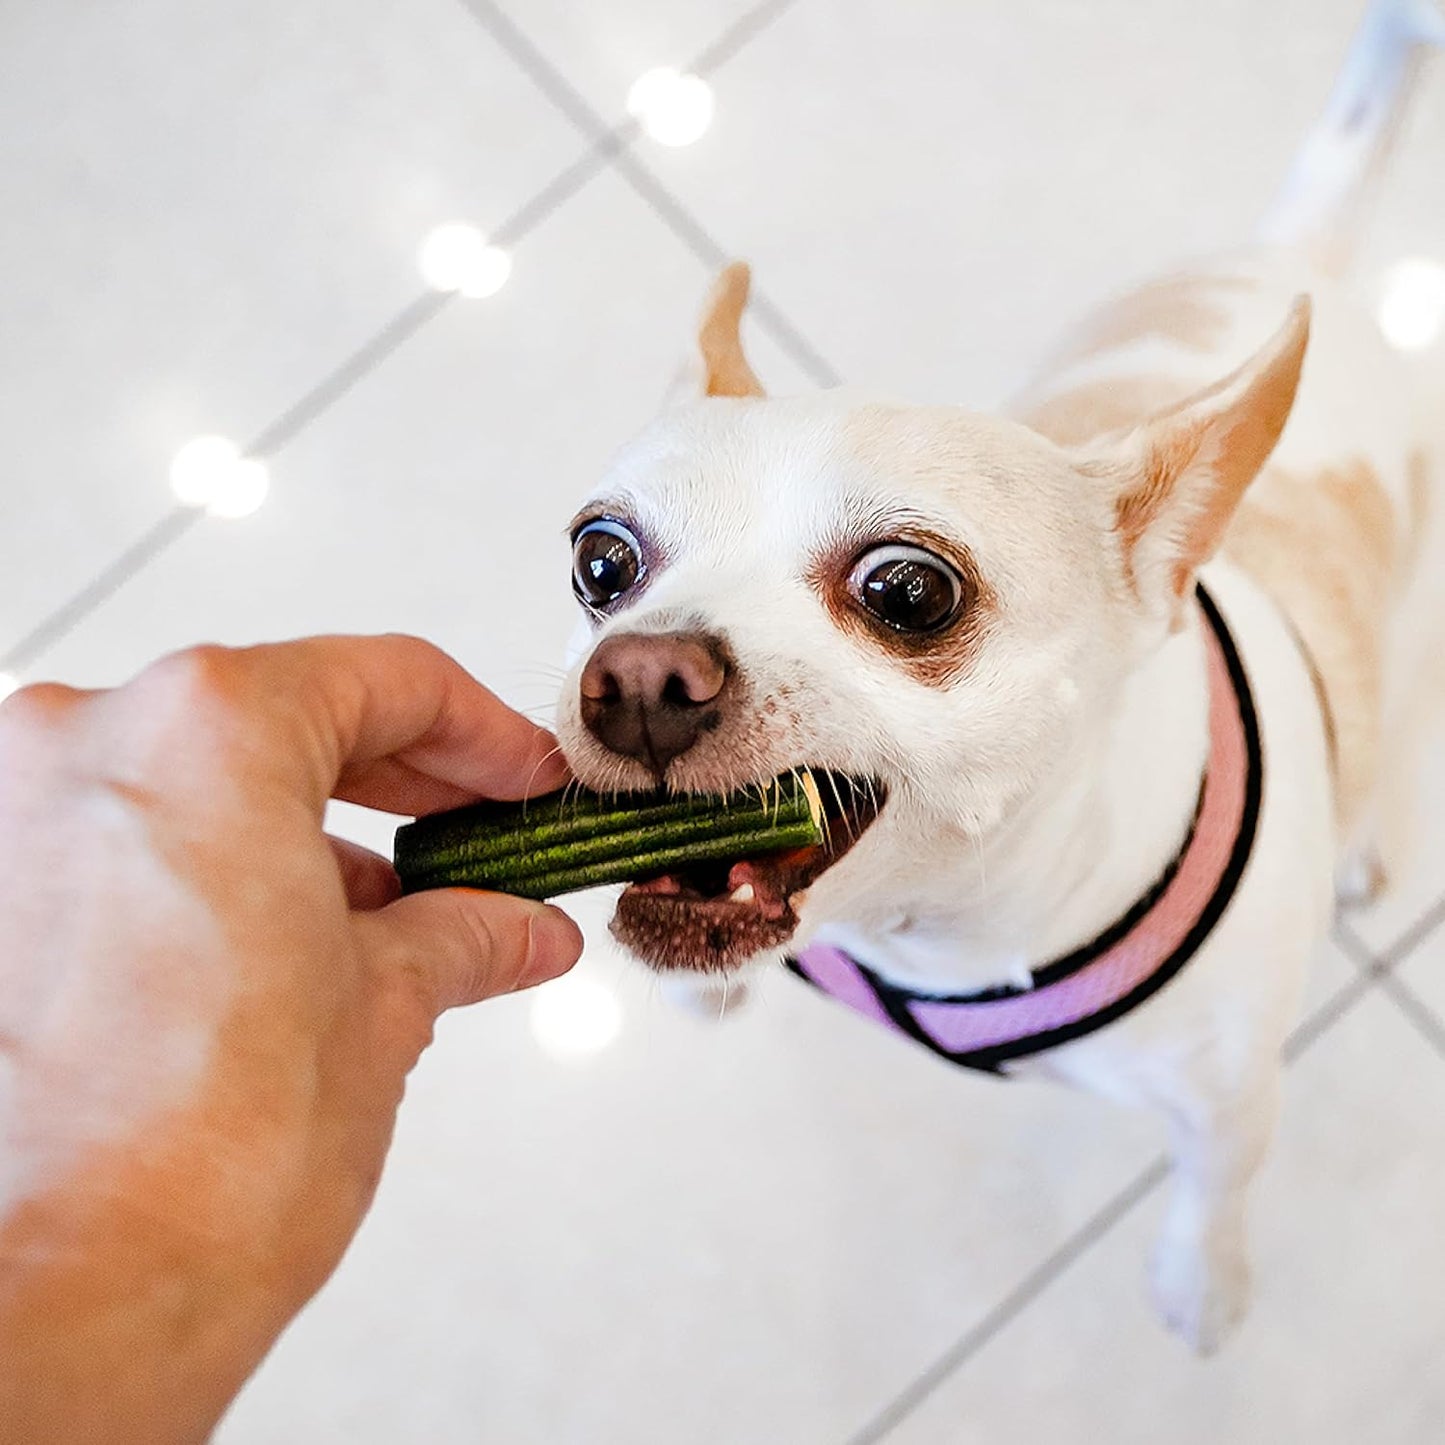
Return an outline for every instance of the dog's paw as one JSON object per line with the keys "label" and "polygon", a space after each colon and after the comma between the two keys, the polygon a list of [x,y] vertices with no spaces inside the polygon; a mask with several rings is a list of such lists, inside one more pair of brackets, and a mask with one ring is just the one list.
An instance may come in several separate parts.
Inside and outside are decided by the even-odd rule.
{"label": "dog's paw", "polygon": [[1242,1248],[1207,1249],[1164,1240],[1156,1250],[1151,1263],[1150,1278],[1155,1305],[1165,1324],[1203,1358],[1214,1354],[1236,1328],[1247,1312],[1251,1289],[1249,1264]]}
{"label": "dog's paw", "polygon": [[749,1000],[749,989],[746,983],[736,982],[725,985],[718,982],[686,976],[663,979],[662,992],[669,1002],[683,1011],[710,1022],[718,1021],[737,1011]]}

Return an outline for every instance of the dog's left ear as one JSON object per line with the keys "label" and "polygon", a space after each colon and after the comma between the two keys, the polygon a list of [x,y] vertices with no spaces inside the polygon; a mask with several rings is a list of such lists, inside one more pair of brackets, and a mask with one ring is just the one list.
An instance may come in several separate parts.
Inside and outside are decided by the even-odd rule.
{"label": "dog's left ear", "polygon": [[1309,298],[1297,296],[1282,327],[1258,353],[1225,379],[1144,423],[1120,442],[1107,458],[1095,456],[1089,471],[1101,470],[1115,481],[1115,527],[1126,572],[1142,604],[1178,619],[1180,602],[1189,595],[1195,572],[1214,555],[1242,496],[1273,450],[1292,408],[1309,334],[1311,308]]}
{"label": "dog's left ear", "polygon": [[704,368],[703,394],[707,396],[760,397],[766,394],[742,351],[740,324],[750,289],[750,270],[746,263],[734,262],[727,266],[716,279],[703,310],[698,333],[698,346]]}

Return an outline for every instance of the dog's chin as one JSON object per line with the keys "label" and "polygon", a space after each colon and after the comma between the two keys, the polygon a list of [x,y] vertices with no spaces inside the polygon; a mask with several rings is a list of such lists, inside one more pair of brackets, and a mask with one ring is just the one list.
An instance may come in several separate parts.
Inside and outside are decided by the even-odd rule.
{"label": "dog's chin", "polygon": [[732,973],[759,958],[786,947],[799,922],[790,906],[779,919],[768,918],[752,907],[715,899],[675,899],[648,893],[641,887],[628,888],[619,900],[611,926],[612,934],[629,952],[659,972]]}
{"label": "dog's chin", "polygon": [[805,891],[847,853],[875,820],[882,806],[882,790],[877,784],[826,774],[829,785],[822,787],[827,817],[826,840],[818,846],[690,866],[631,884],[620,896],[611,926],[612,935],[630,952],[659,972],[731,973],[764,956],[775,956],[789,944],[799,924],[797,908]]}

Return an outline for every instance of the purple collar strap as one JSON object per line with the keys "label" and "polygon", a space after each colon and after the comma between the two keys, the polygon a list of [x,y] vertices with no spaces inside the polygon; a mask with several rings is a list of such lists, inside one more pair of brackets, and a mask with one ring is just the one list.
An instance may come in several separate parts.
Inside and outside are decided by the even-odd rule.
{"label": "purple collar strap", "polygon": [[1118,1018],[1159,990],[1184,967],[1222,917],[1245,869],[1256,834],[1262,789],[1262,754],[1254,703],[1239,655],[1212,598],[1200,586],[1197,595],[1204,616],[1210,701],[1210,753],[1193,822],[1181,847],[1154,885],[1122,918],[1086,945],[1032,972],[1028,986],[1003,986],[966,994],[926,993],[892,985],[840,950],[819,944],[805,949],[787,964],[794,972],[840,1002],[962,1066],[998,1073],[1001,1065],[1083,1036]]}

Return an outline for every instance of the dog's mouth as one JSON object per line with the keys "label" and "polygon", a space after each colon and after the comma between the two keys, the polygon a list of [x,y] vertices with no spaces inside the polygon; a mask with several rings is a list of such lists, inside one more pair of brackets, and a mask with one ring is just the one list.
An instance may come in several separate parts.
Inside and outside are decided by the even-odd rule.
{"label": "dog's mouth", "polygon": [[689,865],[633,883],[621,894],[611,927],[614,936],[636,956],[660,971],[727,972],[757,955],[786,945],[799,924],[793,901],[847,853],[878,816],[887,795],[876,781],[812,768],[823,803],[825,839],[821,844],[780,852]]}

